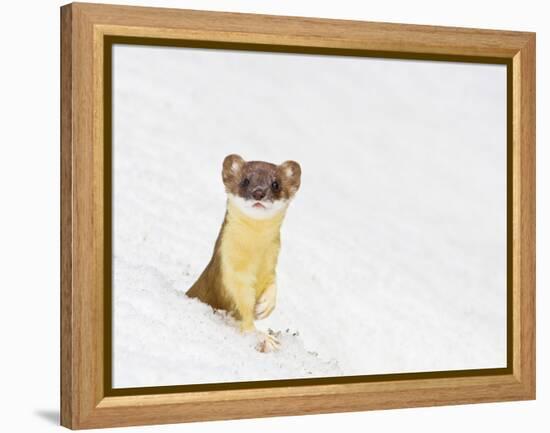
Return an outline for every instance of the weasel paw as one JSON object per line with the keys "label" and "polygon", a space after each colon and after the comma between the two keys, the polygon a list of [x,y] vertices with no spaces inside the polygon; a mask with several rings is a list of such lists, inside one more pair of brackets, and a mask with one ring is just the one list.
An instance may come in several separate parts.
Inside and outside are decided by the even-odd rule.
{"label": "weasel paw", "polygon": [[264,300],[260,299],[256,305],[255,308],[255,318],[256,320],[260,320],[264,319],[269,316],[274,309],[275,305],[269,302],[265,298]]}
{"label": "weasel paw", "polygon": [[275,308],[276,300],[276,291],[274,286],[272,286],[266,290],[266,291],[258,300],[255,306],[254,314],[256,320],[260,320],[264,319],[270,315]]}
{"label": "weasel paw", "polygon": [[260,340],[256,347],[259,352],[266,353],[278,351],[280,348],[281,344],[277,337],[276,333],[270,330],[269,333],[261,333]]}

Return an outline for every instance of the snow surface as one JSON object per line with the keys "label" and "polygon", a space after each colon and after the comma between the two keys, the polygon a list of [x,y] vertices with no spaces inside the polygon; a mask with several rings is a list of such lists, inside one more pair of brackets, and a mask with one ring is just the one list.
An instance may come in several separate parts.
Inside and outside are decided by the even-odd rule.
{"label": "snow surface", "polygon": [[[120,45],[114,48],[113,175],[113,383],[115,387],[149,386],[439,370],[504,367],[506,362],[506,261],[505,210],[506,72],[504,66],[435,62],[214,51]],[[239,335],[231,319],[184,295],[209,261],[224,213],[225,199],[220,171],[223,157],[237,152],[246,159],[276,162],[294,158],[303,168],[302,187],[289,210],[282,231],[282,248],[278,269],[278,306],[269,318],[256,325],[282,332],[282,350],[276,354],[256,353],[254,337]]]}

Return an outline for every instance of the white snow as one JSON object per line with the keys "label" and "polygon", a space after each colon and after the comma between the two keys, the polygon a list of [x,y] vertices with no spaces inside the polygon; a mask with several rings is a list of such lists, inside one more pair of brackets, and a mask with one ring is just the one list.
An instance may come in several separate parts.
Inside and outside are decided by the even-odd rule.
{"label": "white snow", "polygon": [[116,263],[118,268],[115,293],[117,341],[120,345],[115,346],[114,363],[117,367],[116,382],[134,386],[189,384],[206,381],[225,382],[302,377],[332,376],[342,374],[335,360],[329,361],[322,360],[315,352],[305,350],[298,332],[289,328],[283,329],[279,338],[284,347],[282,351],[268,355],[256,351],[257,338],[253,335],[241,336],[232,318],[222,312],[214,313],[210,307],[198,301],[187,298],[175,287],[175,283],[150,266],[132,266],[121,260]]}
{"label": "white snow", "polygon": [[[229,52],[117,45],[114,52],[113,241],[113,375],[115,387],[149,386],[439,370],[504,367],[506,362],[505,107],[506,74],[504,66],[374,59]],[[240,335],[229,317],[213,313],[209,307],[184,296],[210,258],[224,212],[225,196],[221,179],[221,161],[229,153],[240,153],[244,158],[280,163],[291,158],[302,164],[302,186],[288,212],[282,231],[282,248],[278,269],[278,304],[272,316],[256,325],[282,332],[282,350],[275,354],[256,353],[254,338]]]}

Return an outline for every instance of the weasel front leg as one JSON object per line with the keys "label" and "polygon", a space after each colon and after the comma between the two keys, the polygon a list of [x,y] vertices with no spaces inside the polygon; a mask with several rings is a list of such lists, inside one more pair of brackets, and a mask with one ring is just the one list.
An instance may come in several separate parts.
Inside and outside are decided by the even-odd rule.
{"label": "weasel front leg", "polygon": [[230,291],[232,292],[235,305],[240,321],[240,328],[241,332],[255,331],[254,318],[255,292],[252,287],[240,284],[236,284],[231,287]]}
{"label": "weasel front leg", "polygon": [[276,268],[280,244],[278,239],[275,244],[265,256],[263,257],[258,274],[258,278],[256,282],[257,294],[257,301],[255,307],[255,318],[258,320],[264,319],[270,315],[274,309],[276,304],[277,289],[276,280]]}
{"label": "weasel front leg", "polygon": [[240,289],[240,295],[234,300],[241,320],[240,327],[241,332],[254,332],[259,336],[259,341],[256,347],[257,350],[264,353],[276,351],[280,348],[280,342],[273,334],[257,330],[254,324],[255,293],[254,289]]}
{"label": "weasel front leg", "polygon": [[[259,343],[255,348],[261,352],[271,352],[277,350],[280,346],[278,339],[274,335],[257,330],[254,323],[257,297],[256,286],[254,277],[254,273],[247,269],[240,269],[236,266],[226,266],[224,274],[224,283],[227,292],[231,297],[235,307],[237,318],[240,319],[240,328],[241,332],[255,332],[259,337]],[[274,300],[275,290],[270,298]],[[269,306],[268,311],[273,310]]]}
{"label": "weasel front leg", "polygon": [[[257,300],[254,311],[256,320],[260,320],[263,319],[270,315],[275,307],[277,290],[275,282],[272,282],[264,291]],[[261,352],[270,352],[278,350],[280,347],[280,343],[276,336],[271,332],[263,333],[261,340],[256,348]]]}

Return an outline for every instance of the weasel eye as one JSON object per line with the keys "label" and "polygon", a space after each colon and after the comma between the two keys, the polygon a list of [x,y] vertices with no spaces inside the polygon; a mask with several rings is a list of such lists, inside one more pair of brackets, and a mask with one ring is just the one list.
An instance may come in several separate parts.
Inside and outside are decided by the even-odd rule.
{"label": "weasel eye", "polygon": [[280,187],[279,183],[277,181],[273,181],[271,185],[273,191],[277,192],[278,190],[279,192]]}
{"label": "weasel eye", "polygon": [[248,178],[246,178],[242,180],[241,185],[242,187],[246,187],[248,186],[250,182]]}

